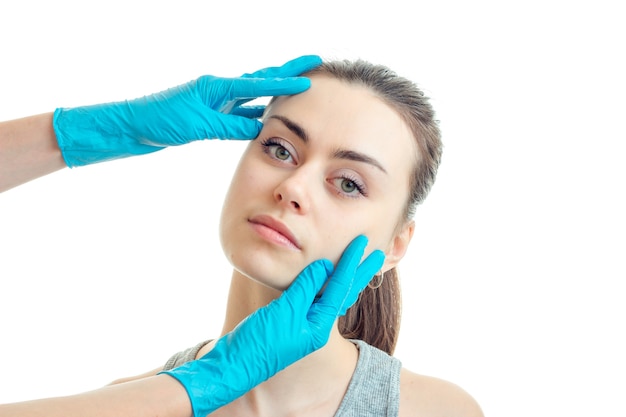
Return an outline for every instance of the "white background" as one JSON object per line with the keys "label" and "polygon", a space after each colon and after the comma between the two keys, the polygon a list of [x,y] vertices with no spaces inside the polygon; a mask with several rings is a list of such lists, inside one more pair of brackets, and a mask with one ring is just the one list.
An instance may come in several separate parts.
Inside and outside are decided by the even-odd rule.
{"label": "white background", "polygon": [[[624,265],[625,241],[625,107],[624,21],[617,1],[437,2],[381,2],[332,1],[301,2],[191,1],[134,3],[130,1],[74,2],[5,1],[0,8],[0,121],[67,107],[138,97],[189,81],[203,74],[234,76],[314,52],[326,58],[363,58],[386,65],[414,80],[431,96],[442,126],[445,149],[439,177],[429,198],[417,211],[418,231],[401,269],[405,303],[401,337],[396,354],[410,370],[454,381],[473,395],[489,416],[625,415]],[[216,231],[222,197],[242,144],[221,142],[202,142],[141,157],[59,172],[0,194],[0,403],[79,392],[161,365],[171,354],[219,333],[230,271],[219,246]]]}

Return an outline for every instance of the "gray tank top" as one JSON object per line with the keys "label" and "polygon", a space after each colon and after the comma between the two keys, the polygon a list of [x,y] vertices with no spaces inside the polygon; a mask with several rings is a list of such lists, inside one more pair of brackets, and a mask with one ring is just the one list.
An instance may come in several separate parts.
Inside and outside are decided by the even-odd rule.
{"label": "gray tank top", "polygon": [[[399,360],[376,348],[360,340],[353,340],[359,349],[358,361],[347,391],[334,417],[389,417],[398,415],[400,391],[400,376],[401,364]],[[178,353],[171,357],[164,366],[164,370],[169,370],[195,359],[198,352],[208,341],[206,341],[184,351]]]}

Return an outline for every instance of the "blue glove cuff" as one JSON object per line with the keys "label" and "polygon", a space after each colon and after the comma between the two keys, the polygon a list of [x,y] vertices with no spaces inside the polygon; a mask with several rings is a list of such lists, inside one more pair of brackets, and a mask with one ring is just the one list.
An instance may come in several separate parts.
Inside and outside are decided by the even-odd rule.
{"label": "blue glove cuff", "polygon": [[[174,369],[160,372],[158,374],[165,374],[177,380],[185,389],[190,400],[194,417],[204,417],[221,407],[240,397],[250,390],[255,384],[246,378],[246,372],[231,372],[237,365],[232,363],[232,358],[229,358],[229,347],[224,348],[228,336],[218,341],[216,347],[200,359],[188,362]],[[258,365],[254,367],[257,375],[259,370]]]}
{"label": "blue glove cuff", "polygon": [[53,126],[58,144],[65,162],[71,168],[136,155],[146,154],[160,150],[165,147],[154,146],[142,144],[124,134],[119,124],[123,117],[119,116],[115,117],[117,112],[113,105],[99,105],[90,107],[69,108],[59,108],[55,110],[53,117]]}

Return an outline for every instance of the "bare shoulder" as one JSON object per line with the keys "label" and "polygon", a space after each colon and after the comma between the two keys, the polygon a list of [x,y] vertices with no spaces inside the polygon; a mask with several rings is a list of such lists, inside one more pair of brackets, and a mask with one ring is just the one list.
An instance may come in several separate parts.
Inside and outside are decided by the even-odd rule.
{"label": "bare shoulder", "polygon": [[483,417],[483,413],[476,400],[460,387],[448,381],[428,376],[421,375],[402,369],[400,376],[400,404],[399,417]]}

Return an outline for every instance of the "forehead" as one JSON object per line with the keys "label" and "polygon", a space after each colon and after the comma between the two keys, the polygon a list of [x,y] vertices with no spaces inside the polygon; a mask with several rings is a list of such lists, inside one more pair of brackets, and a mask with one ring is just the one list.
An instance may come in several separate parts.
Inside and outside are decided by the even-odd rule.
{"label": "forehead", "polygon": [[417,146],[409,128],[397,112],[366,87],[341,81],[326,75],[315,75],[311,77],[311,88],[303,93],[292,96],[284,96],[276,98],[269,108],[265,116],[266,125],[275,126],[281,123],[268,116],[277,115],[286,117],[305,129],[314,145],[354,150],[373,155],[388,167],[397,167],[403,170],[411,170],[417,158]]}

